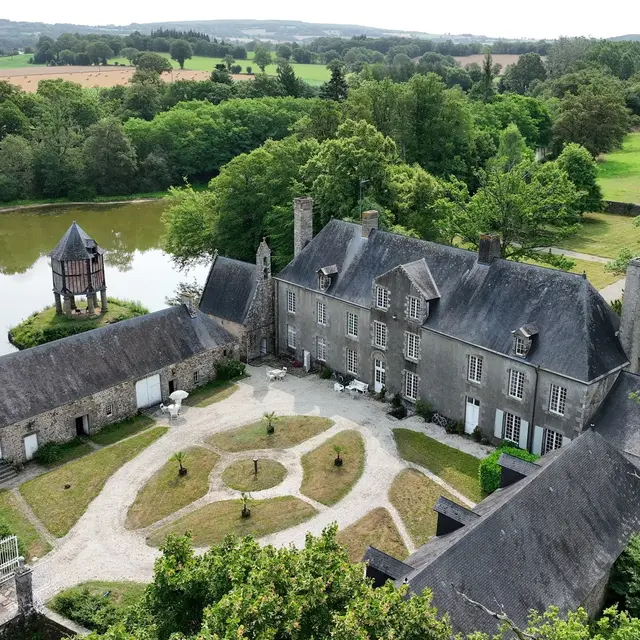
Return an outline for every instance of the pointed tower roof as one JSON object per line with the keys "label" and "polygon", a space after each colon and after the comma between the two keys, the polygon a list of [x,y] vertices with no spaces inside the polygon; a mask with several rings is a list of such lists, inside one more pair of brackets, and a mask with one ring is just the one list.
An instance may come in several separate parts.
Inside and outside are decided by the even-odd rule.
{"label": "pointed tower roof", "polygon": [[90,259],[96,253],[103,254],[104,250],[99,247],[95,241],[85,233],[75,220],[71,225],[57,245],[49,255],[53,259],[61,262],[66,261],[74,261]]}

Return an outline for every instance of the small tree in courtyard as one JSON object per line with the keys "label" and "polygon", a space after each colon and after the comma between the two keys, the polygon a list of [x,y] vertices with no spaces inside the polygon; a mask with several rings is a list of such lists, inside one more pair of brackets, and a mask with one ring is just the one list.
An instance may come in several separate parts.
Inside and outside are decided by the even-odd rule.
{"label": "small tree in courtyard", "polygon": [[341,455],[344,451],[344,446],[335,444],[333,447],[333,449],[336,454],[336,459],[335,457],[334,464],[337,466],[342,466],[343,462]]}
{"label": "small tree in courtyard", "polygon": [[275,431],[275,427],[274,425],[279,419],[274,411],[268,413],[264,413],[263,417],[263,421],[264,421],[266,425],[266,429],[268,434],[273,434]]}
{"label": "small tree in courtyard", "polygon": [[175,452],[171,458],[171,461],[178,463],[179,467],[178,472],[181,477],[187,474],[187,470],[183,464],[186,459],[186,454],[180,450],[179,452]]}

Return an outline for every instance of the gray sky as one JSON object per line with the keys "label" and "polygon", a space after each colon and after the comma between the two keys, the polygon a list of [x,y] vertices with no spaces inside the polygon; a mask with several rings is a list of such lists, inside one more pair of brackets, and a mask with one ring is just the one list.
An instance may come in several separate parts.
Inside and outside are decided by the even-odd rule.
{"label": "gray sky", "polygon": [[0,18],[15,20],[85,24],[128,24],[132,22],[155,22],[184,20],[253,18],[260,19],[288,19],[329,23],[346,23],[401,30],[414,30],[432,33],[468,33],[506,37],[556,37],[560,35],[587,35],[603,37],[640,32],[640,2],[636,0],[610,0],[604,3],[593,0],[539,0],[535,3],[510,0],[439,2],[419,0],[391,3],[378,0],[324,0],[318,2],[302,2],[298,0],[281,0],[275,3],[253,0],[245,0],[239,4],[194,0],[182,3],[145,0],[108,0],[104,2],[33,0],[26,2],[12,2],[5,0],[0,11]]}

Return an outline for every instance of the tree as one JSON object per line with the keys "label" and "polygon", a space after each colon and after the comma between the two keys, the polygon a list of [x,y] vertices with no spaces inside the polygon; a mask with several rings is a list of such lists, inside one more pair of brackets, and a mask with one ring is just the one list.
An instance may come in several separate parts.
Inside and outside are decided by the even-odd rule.
{"label": "tree", "polygon": [[21,135],[26,133],[29,127],[29,120],[13,101],[8,100],[0,104],[0,141],[6,136],[12,134]]}
{"label": "tree", "polygon": [[184,466],[186,459],[186,455],[183,451],[179,451],[174,453],[170,459],[170,460],[179,464],[178,472],[181,477],[187,474],[187,470]]}
{"label": "tree", "polygon": [[336,466],[342,466],[343,462],[341,455],[344,451],[345,447],[337,444],[333,446],[333,450],[336,454],[336,457],[334,462]]}
{"label": "tree", "polygon": [[235,63],[235,59],[229,54],[228,54],[224,56],[223,61],[225,65],[228,72],[231,72],[231,68],[234,63]]}
{"label": "tree", "polygon": [[95,125],[89,131],[89,135],[84,143],[83,154],[86,178],[91,185],[96,187],[99,194],[110,195],[128,193],[137,169],[136,152],[126,135],[121,123],[116,118],[105,118]]}
{"label": "tree", "polygon": [[0,143],[0,200],[10,201],[29,197],[32,193],[34,177],[33,172],[33,151],[31,145],[26,139],[13,135],[7,135]]}
{"label": "tree", "polygon": [[86,49],[86,53],[93,64],[107,64],[107,59],[113,57],[114,53],[107,43],[101,40],[98,40],[87,45]]}
{"label": "tree", "polygon": [[193,51],[190,43],[183,39],[179,39],[172,42],[170,48],[170,52],[171,58],[179,63],[181,69],[183,69],[185,60],[193,57]]}
{"label": "tree", "polygon": [[479,82],[473,87],[473,94],[485,102],[489,102],[493,99],[495,92],[494,80],[496,73],[494,68],[492,56],[490,51],[487,51],[481,67],[481,76]]}
{"label": "tree", "polygon": [[500,81],[501,88],[505,90],[524,95],[531,85],[535,80],[544,81],[546,78],[546,71],[540,55],[532,52],[522,55],[515,64],[509,65]]}
{"label": "tree", "polygon": [[[150,121],[162,110],[161,96],[157,85],[150,82],[140,82],[132,80],[127,88],[122,103],[122,112],[125,117],[135,117]],[[156,78],[157,75],[151,72]]]}
{"label": "tree", "polygon": [[145,52],[134,58],[134,62],[137,68],[154,72],[158,75],[162,73],[171,71],[172,67],[167,58],[157,53],[149,52]]}
{"label": "tree", "polygon": [[75,64],[75,52],[69,49],[63,49],[59,54],[59,59],[61,63],[67,65],[71,65]]}
{"label": "tree", "polygon": [[597,166],[593,158],[585,148],[575,143],[569,143],[564,148],[557,160],[558,166],[566,172],[580,194],[577,204],[579,212],[598,212],[603,210],[604,206],[601,189],[597,181]]}
{"label": "tree", "polygon": [[253,61],[260,69],[264,74],[266,66],[272,64],[272,56],[270,52],[262,46],[258,46],[260,47],[256,47],[254,54]]}
{"label": "tree", "polygon": [[126,47],[120,50],[120,55],[128,60],[132,64],[136,56],[140,54],[139,50],[133,47]]}
{"label": "tree", "polygon": [[266,430],[268,434],[273,434],[275,430],[275,424],[279,419],[275,411],[273,411],[268,413],[264,413],[263,417],[263,421],[266,426]]}
{"label": "tree", "polygon": [[292,55],[292,51],[291,47],[287,44],[283,43],[276,46],[276,53],[277,57],[281,58],[288,61]]}
{"label": "tree", "polygon": [[291,64],[284,60],[279,60],[277,68],[277,76],[278,82],[281,86],[285,95],[296,97],[300,96],[302,91],[300,82],[295,73]]}
{"label": "tree", "polygon": [[618,558],[613,567],[609,583],[609,589],[611,594],[620,608],[636,618],[640,618],[640,535],[634,535],[630,540],[626,548]]}
{"label": "tree", "polygon": [[323,85],[320,91],[320,96],[326,99],[341,102],[347,99],[348,89],[348,85],[345,77],[344,68],[344,64],[339,61],[334,61],[326,66],[331,72],[331,77],[329,81]]}
{"label": "tree", "polygon": [[219,83],[229,85],[233,85],[233,80],[225,64],[221,63],[216,65],[210,76],[211,81],[215,83]]}

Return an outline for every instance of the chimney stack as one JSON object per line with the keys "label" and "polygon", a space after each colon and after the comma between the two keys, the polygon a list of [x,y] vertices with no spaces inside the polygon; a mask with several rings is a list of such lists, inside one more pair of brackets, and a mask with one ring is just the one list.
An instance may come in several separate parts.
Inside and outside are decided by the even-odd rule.
{"label": "chimney stack", "polygon": [[499,235],[492,233],[482,234],[480,236],[478,254],[478,263],[481,264],[490,265],[494,258],[499,258],[501,254],[501,245]]}
{"label": "chimney stack", "polygon": [[313,199],[309,197],[300,197],[294,199],[293,210],[294,208],[294,257],[296,257],[313,238]]}
{"label": "chimney stack", "polygon": [[629,371],[633,373],[640,373],[640,256],[631,260],[627,266],[619,336],[621,344],[630,363]]}
{"label": "chimney stack", "polygon": [[361,219],[362,233],[362,238],[368,238],[372,230],[378,229],[379,217],[378,211],[373,210],[369,210],[362,213]]}

